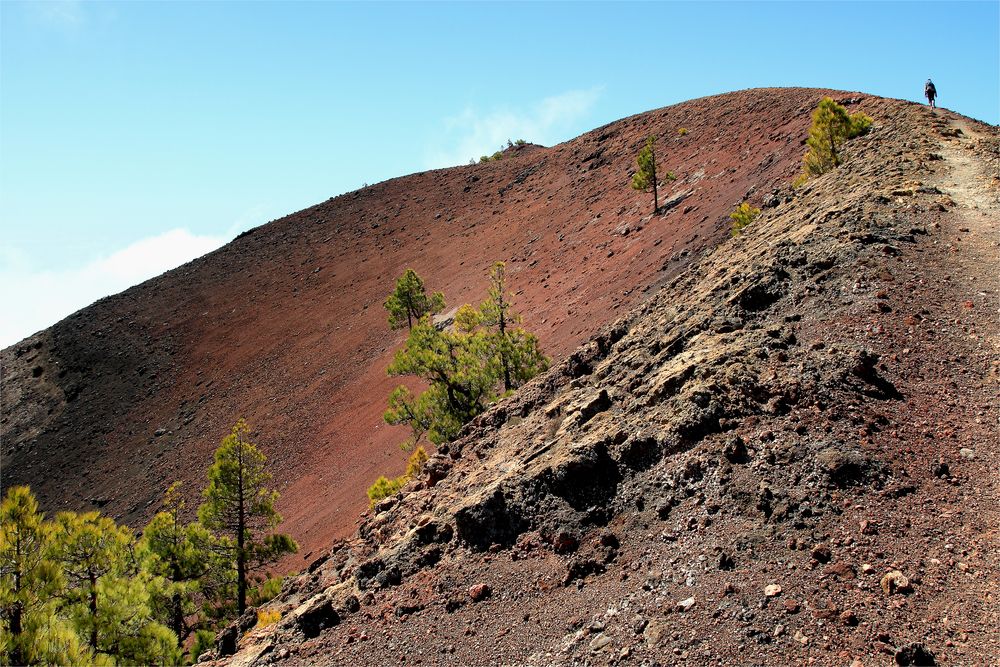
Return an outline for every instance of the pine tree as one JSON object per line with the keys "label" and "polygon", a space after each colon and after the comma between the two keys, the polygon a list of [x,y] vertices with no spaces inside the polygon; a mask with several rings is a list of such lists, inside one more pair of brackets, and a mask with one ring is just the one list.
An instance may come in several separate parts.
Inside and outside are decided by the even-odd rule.
{"label": "pine tree", "polygon": [[182,523],[181,514],[184,508],[184,502],[179,490],[181,483],[177,481],[168,488],[163,501],[163,510],[152,519],[143,532],[142,546],[149,553],[148,570],[164,579],[163,594],[165,601],[161,616],[176,636],[180,645],[192,631],[185,622],[185,617],[195,611],[194,598],[201,588],[201,581],[208,578],[219,565],[214,549],[216,545],[211,533],[198,522]]}
{"label": "pine tree", "polygon": [[844,107],[829,97],[824,97],[812,114],[812,121],[807,142],[809,149],[803,160],[803,179],[824,174],[840,165],[844,159],[842,146],[847,140],[866,133],[872,124],[871,118],[860,112],[849,115]]}
{"label": "pine tree", "polygon": [[[645,191],[651,186],[653,190],[654,200],[653,214],[659,211],[658,198],[658,181],[656,167],[656,161],[654,144],[657,138],[651,134],[637,156],[637,169],[632,178],[631,187],[636,190]],[[676,180],[673,173],[667,172],[665,180]]]}
{"label": "pine tree", "polygon": [[245,421],[240,419],[221,443],[214,456],[214,463],[208,470],[209,483],[203,492],[205,499],[198,512],[201,523],[208,529],[222,533],[224,538],[216,546],[231,568],[235,568],[237,584],[237,614],[242,615],[246,608],[248,577],[256,569],[276,561],[286,554],[297,552],[298,546],[290,536],[283,534],[264,534],[279,524],[282,518],[273,506],[280,494],[267,488],[272,476],[265,470],[266,458],[249,439],[250,431]]}
{"label": "pine tree", "polygon": [[[548,367],[548,360],[540,351],[537,338],[520,327],[521,318],[512,309],[510,297],[506,292],[505,264],[497,261],[491,269],[488,296],[479,309],[464,304],[457,312],[450,330],[438,331],[425,315],[411,330],[404,348],[398,351],[388,369],[388,375],[415,375],[429,384],[428,389],[416,396],[405,386],[398,386],[389,397],[389,408],[384,415],[385,422],[395,425],[407,424],[412,434],[402,447],[409,450],[424,436],[434,444],[441,444],[455,437],[465,424],[484,411],[499,396],[498,385],[506,392],[517,388]],[[392,482],[386,478],[383,487]]]}
{"label": "pine tree", "polygon": [[81,514],[64,512],[57,515],[53,529],[52,558],[61,564],[70,586],[64,597],[66,610],[78,632],[87,642],[95,655],[103,655],[126,664],[175,664],[180,658],[176,637],[169,629],[153,620],[152,593],[160,584],[144,567],[134,537],[129,529],[96,512]]}
{"label": "pine tree", "polygon": [[548,367],[548,361],[539,349],[537,338],[520,327],[521,317],[513,311],[510,297],[506,293],[505,262],[496,262],[491,269],[488,297],[479,308],[479,324],[490,331],[489,341],[494,351],[495,358],[500,367],[500,372],[505,392],[509,392],[523,384]]}
{"label": "pine tree", "polygon": [[463,425],[482,412],[496,398],[495,387],[497,377],[488,352],[488,342],[483,335],[458,332],[438,331],[425,315],[411,330],[404,348],[397,352],[387,371],[389,375],[415,375],[429,383],[428,389],[415,399],[406,387],[398,387],[393,393],[390,408],[384,416],[387,422],[393,424],[408,423],[415,435],[426,431],[428,439],[435,444],[446,442],[455,436]]}
{"label": "pine tree", "polygon": [[105,577],[123,574],[125,553],[131,551],[133,538],[127,529],[118,526],[110,519],[102,516],[97,512],[89,512],[81,515],[71,512],[61,512],[56,517],[54,535],[54,556],[62,565],[72,590],[70,600],[74,607],[74,619],[95,652],[100,645],[100,630],[99,615],[104,601],[101,597],[101,584]]}
{"label": "pine tree", "polygon": [[436,314],[444,308],[444,297],[440,291],[427,296],[423,281],[416,272],[408,268],[398,280],[394,290],[384,302],[384,306],[389,313],[389,324],[393,330],[401,328],[405,322],[409,329],[413,329],[414,324],[426,315]]}
{"label": "pine tree", "polygon": [[67,582],[57,564],[50,559],[51,526],[46,523],[29,488],[24,486],[16,486],[9,489],[0,506],[0,664],[20,665],[41,663],[60,664],[82,663],[89,660],[90,654],[80,643],[71,625],[57,614],[56,603]]}

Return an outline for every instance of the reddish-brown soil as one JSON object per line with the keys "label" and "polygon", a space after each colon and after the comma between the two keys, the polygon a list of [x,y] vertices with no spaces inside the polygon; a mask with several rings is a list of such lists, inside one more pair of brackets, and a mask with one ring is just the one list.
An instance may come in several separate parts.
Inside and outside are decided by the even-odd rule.
{"label": "reddish-brown soil", "polygon": [[[238,417],[246,417],[271,462],[287,530],[302,544],[305,559],[352,532],[366,501],[365,488],[376,476],[401,471],[405,455],[396,447],[406,434],[381,422],[386,396],[398,380],[385,376],[385,367],[404,336],[388,330],[382,301],[403,269],[412,267],[453,306],[483,298],[489,264],[505,259],[517,307],[553,359],[560,360],[607,321],[615,319],[728,235],[728,214],[743,198],[761,206],[776,188],[785,188],[798,169],[811,110],[825,93],[868,107],[867,96],[808,89],[764,89],[696,100],[621,120],[549,149],[530,145],[507,153],[501,161],[416,174],[351,192],[256,229],[215,252],[118,295],[104,299],[3,352],[2,426],[3,485],[30,483],[45,511],[97,508],[139,529],[157,508],[157,499],[172,480],[180,479],[194,502],[215,447]],[[659,134],[658,163],[678,177],[661,190],[661,202],[685,192],[689,195],[662,215],[650,216],[651,197],[628,188],[635,156],[648,134]]]}
{"label": "reddish-brown soil", "polygon": [[[456,440],[431,457],[420,476],[367,514],[355,534],[319,556],[267,606],[281,620],[259,628],[254,611],[222,633],[214,656],[231,665],[666,665],[995,665],[1000,654],[997,528],[1000,523],[999,361],[997,266],[1000,242],[1000,132],[952,113],[897,101],[866,97],[860,105],[875,121],[870,133],[847,144],[847,162],[772,205],[743,234],[707,253],[546,373],[472,422]],[[742,93],[696,104],[729,105],[757,94]]]}

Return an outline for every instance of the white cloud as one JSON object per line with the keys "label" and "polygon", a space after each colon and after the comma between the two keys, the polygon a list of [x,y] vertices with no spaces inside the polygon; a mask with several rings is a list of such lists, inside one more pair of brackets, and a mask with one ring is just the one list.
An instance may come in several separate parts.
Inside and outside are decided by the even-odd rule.
{"label": "white cloud", "polygon": [[36,22],[49,27],[73,30],[80,28],[86,21],[83,4],[80,0],[47,0],[28,3],[27,7]]}
{"label": "white cloud", "polygon": [[36,269],[24,254],[8,247],[0,255],[0,303],[4,316],[0,323],[0,348],[9,346],[105,296],[114,294],[205,254],[225,244],[232,237],[199,235],[177,228],[153,237],[140,240],[120,250],[75,269]]}
{"label": "white cloud", "polygon": [[473,108],[467,108],[460,114],[445,120],[445,130],[434,148],[428,151],[426,162],[429,169],[464,164],[472,158],[491,154],[502,147],[508,140],[524,139],[530,142],[548,145],[570,138],[564,135],[573,129],[573,124],[588,112],[603,92],[601,87],[585,90],[576,90],[545,98],[527,110],[497,110],[484,114]]}

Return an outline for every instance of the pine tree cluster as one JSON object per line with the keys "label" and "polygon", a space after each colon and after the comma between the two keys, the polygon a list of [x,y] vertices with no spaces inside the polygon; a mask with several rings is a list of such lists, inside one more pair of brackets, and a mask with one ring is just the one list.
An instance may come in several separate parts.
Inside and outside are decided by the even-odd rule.
{"label": "pine tree cluster", "polygon": [[[183,523],[184,502],[176,482],[166,492],[161,510],[139,536],[97,512],[60,512],[51,520],[46,520],[28,486],[11,487],[0,504],[0,664],[173,665],[195,660],[213,641],[212,628],[245,610],[247,594],[257,603],[277,594],[280,581],[257,578],[261,585],[251,588],[255,571],[298,548],[289,536],[269,532],[281,519],[273,507],[278,494],[265,488],[270,476],[264,469],[265,457],[248,441],[249,429],[241,419],[217,449],[197,521]],[[185,639],[195,632],[195,643],[187,657],[181,648]]]}

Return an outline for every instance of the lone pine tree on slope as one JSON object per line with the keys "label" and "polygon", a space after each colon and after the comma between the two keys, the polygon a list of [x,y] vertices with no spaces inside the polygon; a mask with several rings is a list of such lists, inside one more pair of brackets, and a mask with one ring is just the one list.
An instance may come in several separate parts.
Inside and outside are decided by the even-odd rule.
{"label": "lone pine tree on slope", "polygon": [[[637,169],[632,178],[631,187],[636,190],[645,191],[652,185],[654,199],[654,214],[659,211],[658,198],[658,181],[656,169],[656,161],[654,145],[656,141],[656,136],[652,135],[647,139],[645,146],[640,151],[637,157]],[[667,172],[664,180],[676,180],[673,173]]]}
{"label": "lone pine tree on slope", "polygon": [[295,553],[298,547],[294,540],[286,534],[263,535],[280,523],[281,517],[273,506],[280,494],[265,487],[272,477],[265,469],[266,458],[250,441],[250,428],[241,418],[234,426],[230,434],[224,438],[215,453],[215,461],[208,471],[209,484],[203,492],[205,503],[200,506],[198,513],[200,521],[205,527],[222,533],[225,537],[217,548],[236,569],[237,583],[237,613],[241,615],[246,609],[248,575],[252,570],[276,561],[286,553]]}
{"label": "lone pine tree on slope", "polygon": [[444,308],[444,297],[440,291],[427,296],[423,281],[413,269],[407,269],[397,281],[394,291],[389,296],[384,303],[384,307],[388,310],[390,327],[395,330],[401,328],[405,323],[408,329],[412,329],[415,322],[419,321],[423,316],[436,313]]}

